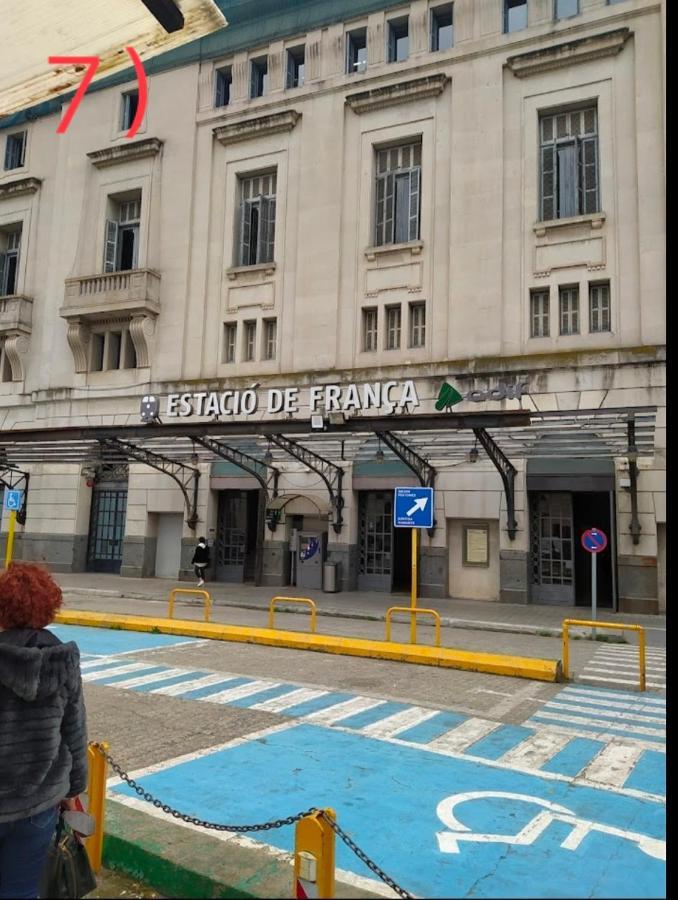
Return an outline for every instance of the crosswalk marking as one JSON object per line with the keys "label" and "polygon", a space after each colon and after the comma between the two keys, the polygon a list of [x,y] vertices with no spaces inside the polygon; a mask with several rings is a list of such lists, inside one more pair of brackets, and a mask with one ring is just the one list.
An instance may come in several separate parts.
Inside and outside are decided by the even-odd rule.
{"label": "crosswalk marking", "polygon": [[570,685],[564,689],[562,693],[574,694],[589,697],[593,697],[616,702],[623,701],[640,702],[665,708],[666,704],[665,698],[656,697],[651,695],[646,695],[635,692],[631,693],[618,690],[594,688],[575,685]]}
{"label": "crosswalk marking", "polygon": [[601,751],[587,767],[582,774],[585,779],[621,787],[623,786],[643,752],[642,748],[621,744],[611,743],[605,747]]}
{"label": "crosswalk marking", "polygon": [[415,706],[399,712],[366,726],[361,729],[362,734],[380,738],[392,737],[409,728],[419,724],[437,715],[437,711]]}
{"label": "crosswalk marking", "polygon": [[248,708],[265,711],[274,712],[280,712],[306,701],[320,697],[325,696],[329,693],[327,690],[299,688],[279,697],[272,698],[252,705]]}
{"label": "crosswalk marking", "polygon": [[500,723],[475,718],[471,718],[464,722],[429,743],[428,746],[435,749],[461,752],[483,737],[500,727]]}
{"label": "crosswalk marking", "polygon": [[517,746],[500,757],[501,762],[519,767],[527,767],[533,769],[538,769],[551,759],[571,741],[571,735],[567,735],[544,730],[536,732]]}
{"label": "crosswalk marking", "polygon": [[[597,648],[592,658],[576,676],[577,681],[595,684],[608,684],[624,686],[637,686],[639,677],[639,652],[637,646],[624,646],[608,645]],[[666,649],[653,647],[646,649],[646,686],[650,688],[666,690]]]}
{"label": "crosswalk marking", "polygon": [[557,699],[563,698],[573,702],[589,705],[594,707],[599,706],[609,707],[613,709],[621,709],[641,711],[650,714],[655,714],[665,718],[665,705],[664,701],[644,697],[640,694],[634,694],[632,700],[615,700],[601,698],[600,693],[592,689],[571,687],[563,690],[557,695]]}
{"label": "crosswalk marking", "polygon": [[117,675],[155,668],[148,663],[140,662],[114,666],[103,671],[89,671],[82,674],[83,681],[94,681],[99,678],[106,678]]}
{"label": "crosswalk marking", "polygon": [[[601,684],[638,685],[638,679],[624,679],[613,677],[606,674],[604,678],[599,675],[587,675],[583,674],[577,677],[579,681],[595,684]],[[663,690],[666,686],[665,682],[661,681],[648,680],[646,682],[646,687]],[[607,674],[607,670],[592,670],[602,672]]]}
{"label": "crosswalk marking", "polygon": [[[601,742],[611,742],[620,740],[620,736],[614,732],[583,726],[572,726],[562,725],[552,721],[541,722],[539,718],[540,714],[536,714],[526,723],[535,726],[547,726],[550,730],[569,735],[571,738],[576,736],[589,738]],[[645,749],[665,753],[665,745],[658,743],[657,739],[638,737],[633,736],[626,739]]]}
{"label": "crosswalk marking", "polygon": [[360,712],[377,707],[386,703],[384,700],[377,700],[364,697],[357,697],[332,706],[312,713],[305,717],[307,721],[311,721],[315,723],[329,725],[342,720]]}
{"label": "crosswalk marking", "polygon": [[204,675],[195,679],[174,684],[161,686],[150,691],[147,693],[171,696],[179,696],[192,690],[205,687],[225,681],[228,677],[236,677],[221,673],[216,674]]}
{"label": "crosswalk marking", "polygon": [[595,712],[595,716],[602,716],[608,718],[629,720],[635,722],[650,724],[660,724],[665,722],[665,717],[631,712],[632,713],[604,709],[588,710],[582,705],[577,705],[570,703],[554,700],[549,703],[549,709],[571,711],[579,713],[588,712]]}
{"label": "crosswalk marking", "polygon": [[227,703],[230,701],[250,696],[268,689],[280,686],[281,683],[256,680],[252,682],[209,695],[203,698],[203,702],[216,703]]}
{"label": "crosswalk marking", "polygon": [[[550,719],[558,721],[584,725],[595,725],[599,726],[602,724],[596,719],[585,716],[575,716],[557,713],[552,713],[545,709],[537,714],[542,718]],[[643,735],[660,736],[665,737],[666,733],[664,729],[656,729],[643,726],[626,726],[635,733]],[[611,721],[608,725],[614,725]]]}
{"label": "crosswalk marking", "polygon": [[186,671],[179,668],[171,668],[161,672],[155,671],[149,674],[145,674],[139,675],[113,683],[110,687],[129,689],[155,682],[161,682],[182,674]]}

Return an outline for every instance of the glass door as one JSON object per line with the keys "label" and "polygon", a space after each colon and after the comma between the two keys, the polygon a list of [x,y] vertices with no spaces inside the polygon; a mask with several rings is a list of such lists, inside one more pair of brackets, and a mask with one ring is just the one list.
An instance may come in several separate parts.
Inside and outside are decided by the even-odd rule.
{"label": "glass door", "polygon": [[572,496],[568,493],[549,492],[531,495],[531,567],[532,581],[531,598],[533,602],[540,603],[574,605],[574,565]]}

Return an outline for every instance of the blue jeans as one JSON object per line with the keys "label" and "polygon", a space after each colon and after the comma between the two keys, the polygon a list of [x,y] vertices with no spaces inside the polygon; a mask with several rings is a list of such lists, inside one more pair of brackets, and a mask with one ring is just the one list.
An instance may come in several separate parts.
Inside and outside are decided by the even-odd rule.
{"label": "blue jeans", "polygon": [[39,881],[47,859],[48,852],[58,819],[58,808],[55,806],[30,817],[10,822],[0,823],[0,898],[16,898],[16,900],[35,900],[38,896]]}

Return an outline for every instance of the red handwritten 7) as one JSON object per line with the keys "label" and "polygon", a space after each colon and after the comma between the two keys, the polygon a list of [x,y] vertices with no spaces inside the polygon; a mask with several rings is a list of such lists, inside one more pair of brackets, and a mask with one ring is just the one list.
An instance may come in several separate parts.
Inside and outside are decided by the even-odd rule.
{"label": "red handwritten 7)", "polygon": [[[66,132],[84,95],[88,88],[101,62],[100,57],[94,56],[50,56],[47,61],[52,65],[87,65],[87,70],[83,79],[66,111],[64,116],[57,129],[58,135]],[[131,138],[135,136],[141,124],[146,109],[148,93],[147,83],[144,69],[140,58],[134,47],[125,48],[133,63],[139,84],[139,95],[136,114],[126,137]]]}

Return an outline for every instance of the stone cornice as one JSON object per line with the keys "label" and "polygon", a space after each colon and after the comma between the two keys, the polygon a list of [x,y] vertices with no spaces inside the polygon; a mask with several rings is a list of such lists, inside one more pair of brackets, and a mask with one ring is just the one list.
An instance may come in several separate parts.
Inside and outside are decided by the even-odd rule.
{"label": "stone cornice", "polygon": [[294,110],[287,110],[247,119],[215,127],[213,131],[215,137],[222,145],[228,145],[262,136],[291,131],[301,117],[301,113]]}
{"label": "stone cornice", "polygon": [[36,193],[42,185],[42,179],[30,177],[20,179],[0,184],[0,200],[23,195],[28,194]]}
{"label": "stone cornice", "polygon": [[347,95],[345,102],[357,115],[374,110],[381,109],[412,101],[419,101],[426,98],[440,95],[451,78],[444,74],[439,73],[379,87],[358,93]]}
{"label": "stone cornice", "polygon": [[158,155],[161,151],[164,142],[155,137],[129,143],[121,144],[95,151],[88,152],[87,155],[95,167],[100,168]]}
{"label": "stone cornice", "polygon": [[508,57],[506,65],[516,77],[523,78],[573,64],[616,55],[621,51],[632,33],[628,27],[581,38],[532,51]]}

